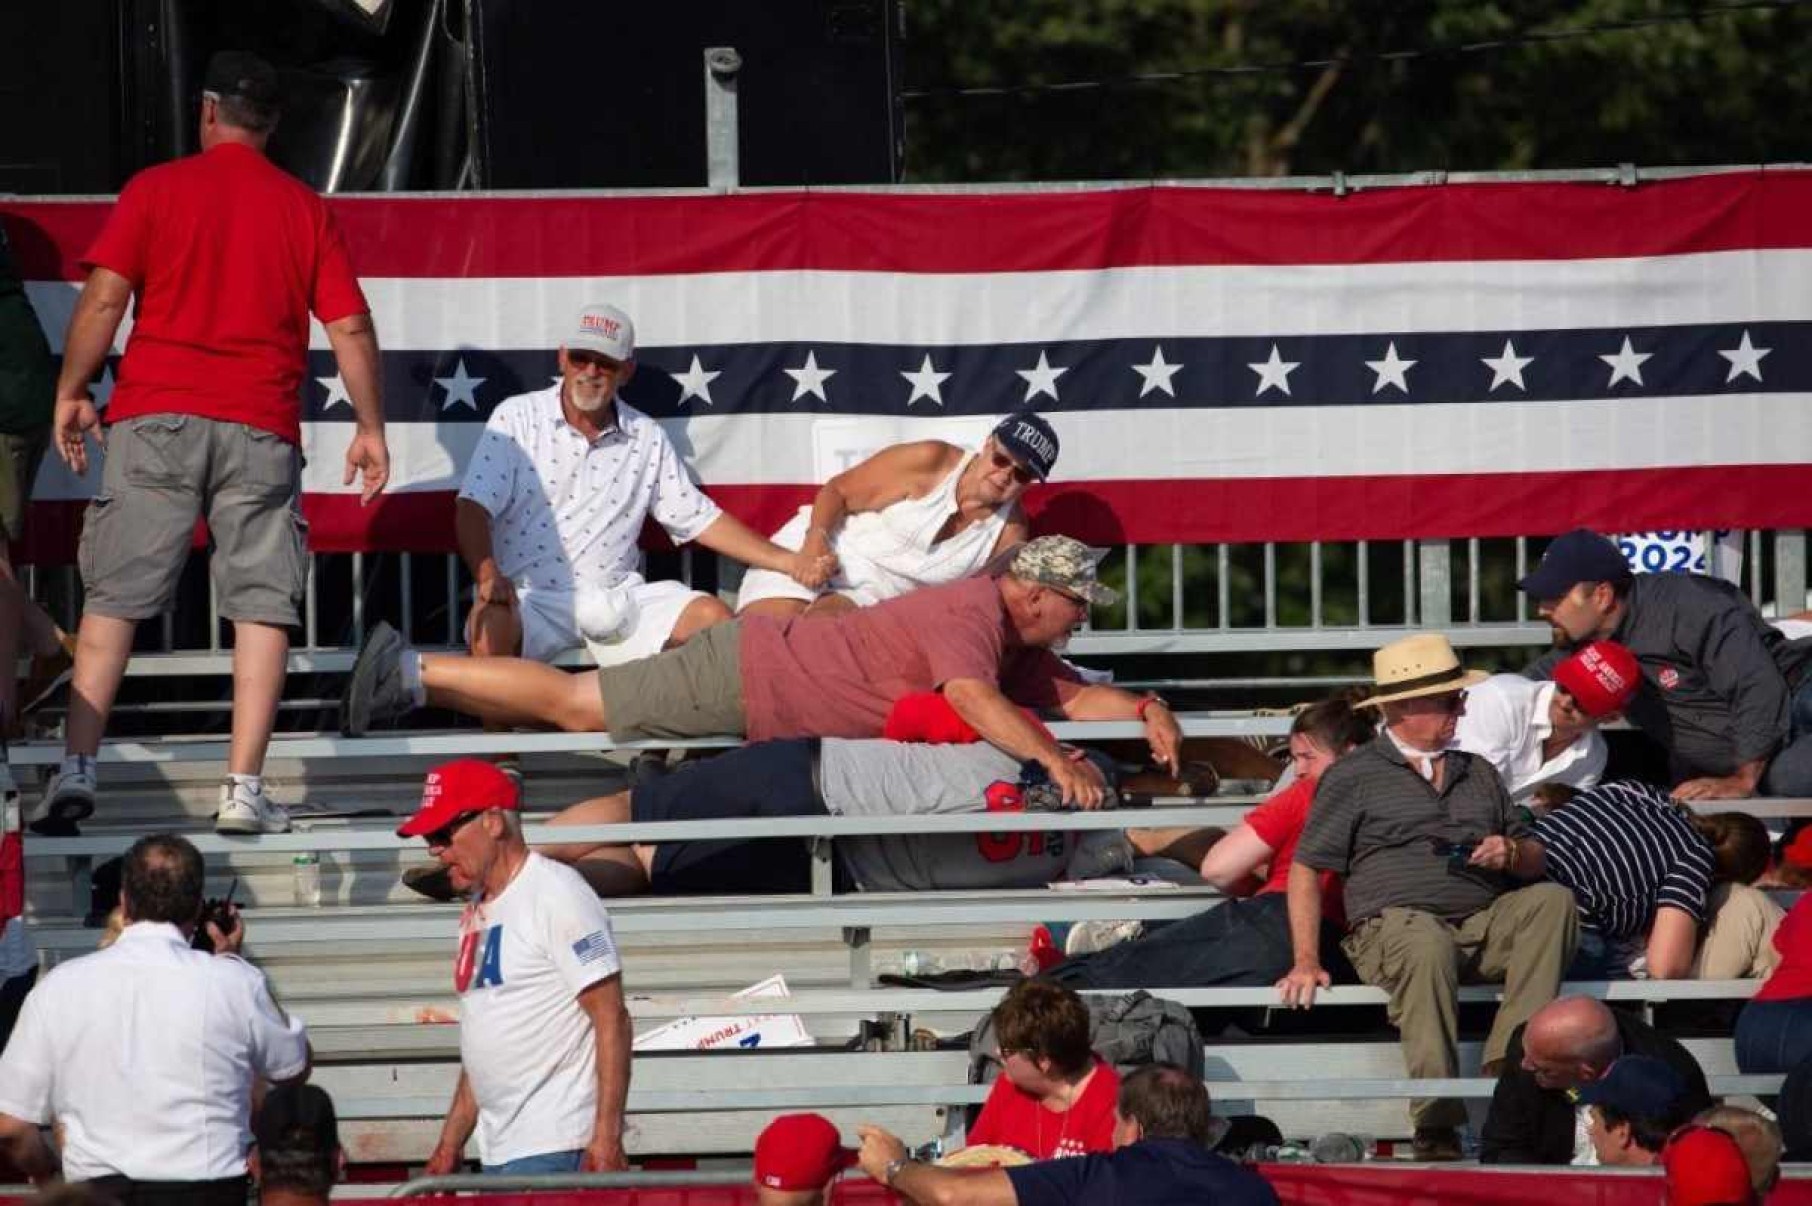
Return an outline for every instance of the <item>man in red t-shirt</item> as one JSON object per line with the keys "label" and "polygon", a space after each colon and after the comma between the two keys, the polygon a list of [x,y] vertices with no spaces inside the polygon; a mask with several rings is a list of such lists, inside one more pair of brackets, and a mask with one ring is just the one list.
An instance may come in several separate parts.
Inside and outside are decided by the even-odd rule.
{"label": "man in red t-shirt", "polygon": [[300,514],[300,391],[305,375],[311,313],[324,324],[356,422],[345,455],[345,485],[361,473],[363,500],[369,504],[388,481],[378,347],[369,310],[322,198],[264,158],[263,149],[279,115],[278,75],[253,55],[224,51],[209,62],[200,109],[200,154],[147,169],[130,180],[84,261],[90,271],[66,332],[54,423],[56,450],[79,475],[87,472],[86,438],[104,436],[88,385],[103,366],[128,305],[135,300],[134,323],[107,412],[106,465],[85,519],[79,556],[86,594],[72,685],[65,760],[32,817],[36,832],[68,834],[94,810],[96,753],[131,649],[136,623],[170,609],[198,517],[206,517],[213,547],[211,570],[221,614],[235,623],[233,738],[215,826],[228,833],[286,832],[289,817],[264,795],[261,770],[287,665],[289,630],[298,626],[307,573],[306,526]]}
{"label": "man in red t-shirt", "polygon": [[617,741],[739,735],[757,741],[794,737],[877,738],[895,701],[916,692],[941,691],[954,709],[983,739],[1016,758],[1042,764],[1067,801],[1090,809],[1101,806],[1106,784],[1093,763],[1072,758],[1017,705],[1058,712],[1072,720],[1141,720],[1155,759],[1175,772],[1181,734],[1164,701],[1102,684],[1088,684],[1051,651],[1081,625],[1091,604],[1112,602],[1116,594],[1096,581],[1096,556],[1072,538],[1046,535],[1017,548],[998,577],[985,575],[925,589],[828,619],[744,617],[706,629],[675,650],[579,676],[523,659],[425,655],[406,648],[396,631],[380,623],[368,637],[345,688],[341,713],[344,731],[356,736],[378,721],[429,703],[516,724],[541,724],[581,733],[607,728]]}

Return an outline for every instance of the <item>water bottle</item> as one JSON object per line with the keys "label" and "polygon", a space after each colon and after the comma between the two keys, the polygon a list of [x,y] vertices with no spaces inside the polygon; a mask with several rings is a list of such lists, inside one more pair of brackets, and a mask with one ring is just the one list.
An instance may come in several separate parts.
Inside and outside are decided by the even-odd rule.
{"label": "water bottle", "polygon": [[321,875],[319,854],[312,852],[302,852],[293,857],[293,875],[295,905],[305,907],[318,907],[321,902]]}

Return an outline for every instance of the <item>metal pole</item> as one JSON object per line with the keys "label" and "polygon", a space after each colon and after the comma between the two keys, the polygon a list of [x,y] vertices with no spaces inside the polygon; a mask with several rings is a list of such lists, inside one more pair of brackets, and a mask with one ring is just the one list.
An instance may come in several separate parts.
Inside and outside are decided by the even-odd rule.
{"label": "metal pole", "polygon": [[739,53],[733,47],[711,47],[704,50],[708,184],[712,189],[733,189],[739,185],[739,149],[737,80],[742,64]]}
{"label": "metal pole", "polygon": [[1416,547],[1418,567],[1419,625],[1428,628],[1446,628],[1452,622],[1452,578],[1451,549],[1448,540],[1417,540]]}

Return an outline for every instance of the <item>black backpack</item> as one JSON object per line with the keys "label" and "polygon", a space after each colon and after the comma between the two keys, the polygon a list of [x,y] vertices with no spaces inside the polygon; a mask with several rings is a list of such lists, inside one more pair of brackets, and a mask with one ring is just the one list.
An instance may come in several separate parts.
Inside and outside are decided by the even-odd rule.
{"label": "black backpack", "polygon": [[[1095,1053],[1122,1075],[1148,1063],[1165,1062],[1184,1068],[1199,1079],[1205,1076],[1203,1041],[1187,1008],[1173,1001],[1157,998],[1142,990],[1112,996],[1096,994],[1084,995],[1090,1016],[1090,1044]],[[990,1083],[999,1075],[1000,1063],[992,1013],[985,1016],[969,1038],[971,1083]]]}

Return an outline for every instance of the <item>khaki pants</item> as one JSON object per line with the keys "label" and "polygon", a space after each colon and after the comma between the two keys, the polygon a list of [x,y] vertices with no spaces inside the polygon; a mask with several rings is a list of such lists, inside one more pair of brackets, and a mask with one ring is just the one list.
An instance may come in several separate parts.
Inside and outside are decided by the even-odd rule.
{"label": "khaki pants", "polygon": [[1762,891],[1751,886],[1726,882],[1716,885],[1708,896],[1706,908],[1707,922],[1691,973],[1694,978],[1711,980],[1761,978],[1771,974],[1780,958],[1772,940],[1785,912]]}
{"label": "khaki pants", "polygon": [[[1388,991],[1390,1020],[1398,1027],[1408,1076],[1415,1078],[1457,1077],[1457,988],[1460,983],[1503,983],[1506,989],[1482,1055],[1487,1062],[1504,1058],[1512,1031],[1556,995],[1579,938],[1577,908],[1572,892],[1554,883],[1540,883],[1507,893],[1454,926],[1424,911],[1392,907],[1360,924],[1342,944],[1363,982]],[[1456,1127],[1467,1121],[1463,1102],[1453,1099],[1418,1099],[1411,1102],[1411,1117],[1416,1127]]]}

